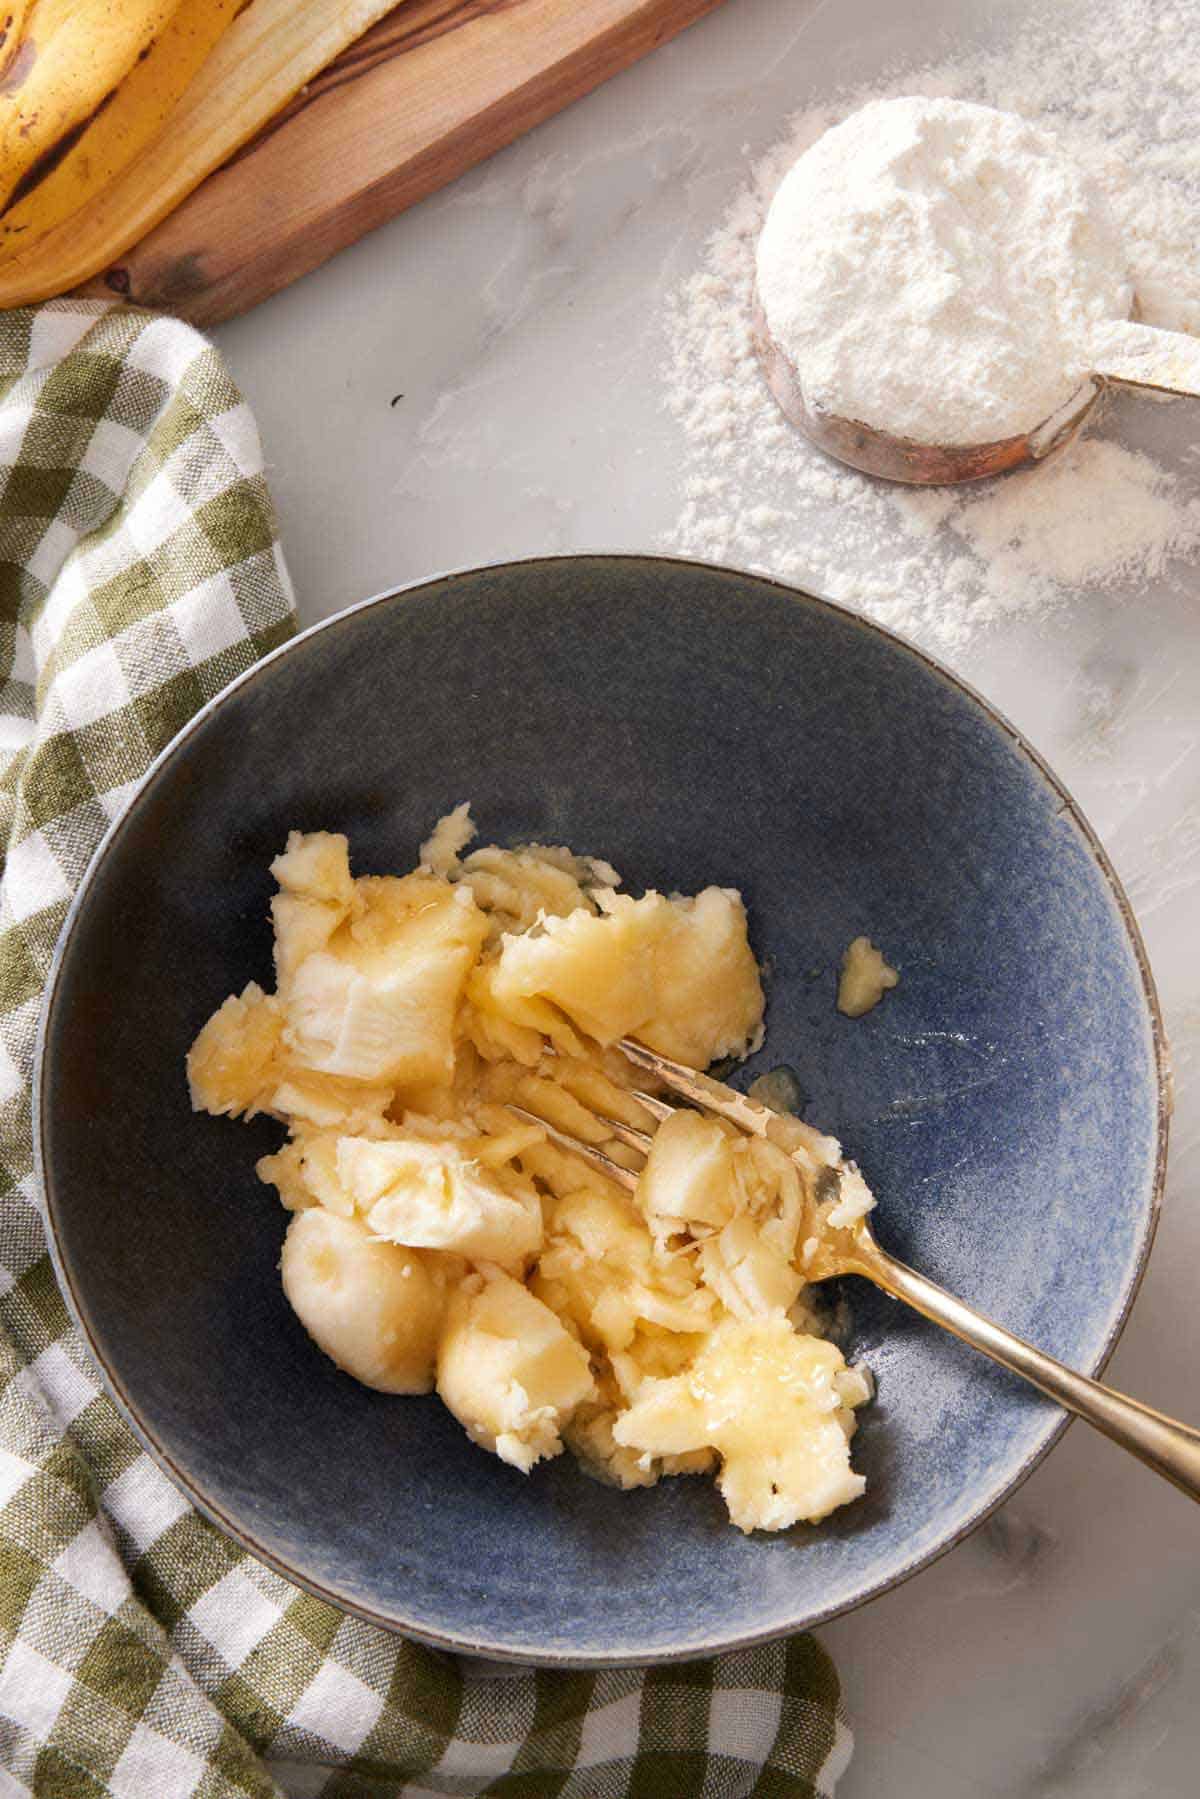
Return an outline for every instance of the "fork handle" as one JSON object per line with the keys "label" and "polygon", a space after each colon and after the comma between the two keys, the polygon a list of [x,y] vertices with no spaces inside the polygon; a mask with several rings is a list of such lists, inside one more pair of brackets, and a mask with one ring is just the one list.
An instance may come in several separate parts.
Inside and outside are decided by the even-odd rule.
{"label": "fork handle", "polygon": [[991,1320],[932,1281],[873,1245],[856,1269],[892,1295],[1031,1384],[1143,1461],[1194,1500],[1200,1500],[1200,1432],[1069,1368]]}

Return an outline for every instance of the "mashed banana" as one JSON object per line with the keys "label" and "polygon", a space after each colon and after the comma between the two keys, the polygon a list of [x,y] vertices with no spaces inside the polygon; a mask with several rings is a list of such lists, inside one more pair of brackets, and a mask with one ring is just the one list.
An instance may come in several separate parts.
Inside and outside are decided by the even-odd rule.
{"label": "mashed banana", "polygon": [[885,992],[895,987],[900,979],[898,970],[888,964],[879,949],[864,935],[852,940],[843,955],[837,997],[837,1009],[850,1018],[862,1017],[880,1003]]}
{"label": "mashed banana", "polygon": [[187,1060],[194,1107],[215,1114],[276,1116],[289,1136],[257,1169],[292,1214],[281,1261],[285,1293],[314,1342],[350,1375],[387,1393],[437,1392],[474,1441],[523,1471],[569,1446],[590,1471],[625,1488],[652,1484],[665,1474],[714,1471],[734,1523],[748,1531],[819,1519],[864,1490],[848,1454],[856,1410],[870,1395],[869,1379],[831,1343],[806,1332],[805,1280],[825,1224],[848,1224],[874,1202],[836,1143],[795,1122],[784,1147],[685,1109],[661,1123],[633,1196],[509,1109],[514,1104],[633,1168],[640,1159],[614,1136],[608,1119],[653,1131],[655,1122],[633,1092],[644,1079],[612,1045],[627,1034],[698,1069],[761,1043],[763,995],[739,894],[713,886],[693,897],[625,894],[608,864],[553,847],[467,849],[475,832],[465,805],[440,820],[411,875],[352,877],[345,836],[294,833],[274,865],[275,993],[253,983],[224,1002],[197,1037]]}

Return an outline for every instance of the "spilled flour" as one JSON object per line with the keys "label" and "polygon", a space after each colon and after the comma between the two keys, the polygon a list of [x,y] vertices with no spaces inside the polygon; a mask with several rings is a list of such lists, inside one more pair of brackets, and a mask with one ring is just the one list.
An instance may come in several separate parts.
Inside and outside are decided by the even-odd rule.
{"label": "spilled flour", "polygon": [[826,459],[785,422],[767,391],[750,340],[756,243],[771,199],[790,166],[826,129],[872,99],[919,93],[980,101],[1048,126],[1105,198],[1122,236],[1142,316],[1149,323],[1200,333],[1200,60],[1182,53],[1200,23],[1195,8],[1157,0],[1103,0],[1086,11],[1060,7],[1048,27],[1022,25],[1020,40],[967,62],[893,71],[878,87],[845,93],[793,120],[787,136],[760,161],[706,246],[702,267],[670,298],[667,320],[667,405],[683,427],[683,505],[663,547],[776,575],[835,598],[947,655],[964,647],[978,629],[1010,616],[1048,611],[1078,591],[1138,593],[1200,552],[1200,497],[1191,478],[1120,442],[1116,426],[1149,400],[1115,400],[1076,443],[1039,468],[968,488],[910,489],[878,483]]}

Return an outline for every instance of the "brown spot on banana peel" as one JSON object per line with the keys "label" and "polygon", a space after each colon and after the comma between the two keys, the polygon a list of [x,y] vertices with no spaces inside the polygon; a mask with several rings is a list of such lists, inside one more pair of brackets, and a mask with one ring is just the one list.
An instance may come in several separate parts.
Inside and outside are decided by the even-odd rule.
{"label": "brown spot on banana peel", "polygon": [[78,144],[90,127],[114,99],[118,90],[113,88],[101,101],[88,116],[73,126],[35,160],[14,185],[0,207],[0,220],[31,193],[50,175]]}

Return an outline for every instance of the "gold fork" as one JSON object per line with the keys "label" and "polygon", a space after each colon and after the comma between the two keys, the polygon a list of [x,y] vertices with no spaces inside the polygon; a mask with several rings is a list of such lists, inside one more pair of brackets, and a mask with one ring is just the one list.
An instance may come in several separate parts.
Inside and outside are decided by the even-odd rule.
{"label": "gold fork", "polygon": [[[1034,1347],[880,1248],[865,1218],[849,1225],[822,1229],[816,1254],[804,1272],[813,1282],[845,1274],[861,1275],[1030,1384],[1143,1461],[1193,1499],[1200,1500],[1200,1432],[1071,1369]],[[747,1134],[762,1136],[790,1155],[807,1178],[806,1190],[840,1184],[850,1172],[839,1156],[837,1144],[801,1121],[774,1111],[728,1086],[627,1038],[617,1044],[626,1057],[689,1105],[725,1118]],[[542,1127],[550,1139],[632,1193],[637,1190],[638,1174],[596,1146],[579,1140],[522,1107],[511,1104],[510,1111]],[[651,1134],[599,1114],[614,1139],[645,1155],[652,1142]],[[658,1093],[637,1089],[631,1094],[659,1123],[677,1108]]]}

